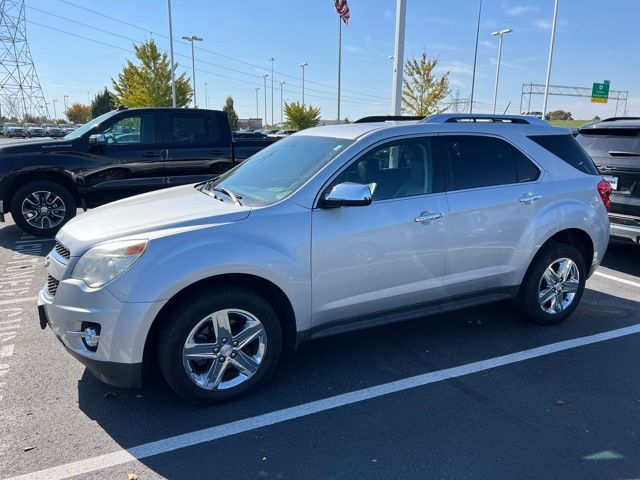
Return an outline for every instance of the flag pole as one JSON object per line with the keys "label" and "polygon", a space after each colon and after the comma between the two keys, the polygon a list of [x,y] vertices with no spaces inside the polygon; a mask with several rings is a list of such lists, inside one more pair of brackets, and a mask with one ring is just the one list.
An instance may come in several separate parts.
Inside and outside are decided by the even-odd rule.
{"label": "flag pole", "polygon": [[341,42],[342,34],[342,18],[338,15],[339,31],[339,38],[338,61],[338,72],[337,95],[337,123],[340,124],[340,106],[341,84],[341,48],[342,40]]}

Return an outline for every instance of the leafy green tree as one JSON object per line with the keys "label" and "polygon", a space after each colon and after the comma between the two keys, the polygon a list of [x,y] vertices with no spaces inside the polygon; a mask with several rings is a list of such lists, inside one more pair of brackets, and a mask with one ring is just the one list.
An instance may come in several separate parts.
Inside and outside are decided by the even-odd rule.
{"label": "leafy green tree", "polygon": [[101,92],[95,96],[91,104],[91,113],[93,119],[116,108],[115,99],[112,93],[105,87],[103,92]]}
{"label": "leafy green tree", "polygon": [[[137,45],[134,44],[135,55],[139,62],[139,66],[128,60],[117,80],[112,80],[116,103],[131,107],[164,107],[172,105],[171,77],[170,65],[166,52],[160,53],[154,40]],[[189,105],[193,94],[189,79],[184,72],[175,78],[176,98],[176,106],[183,107]],[[174,69],[178,69],[178,64],[174,63]]]}
{"label": "leafy green tree", "polygon": [[286,118],[285,123],[289,129],[293,129],[300,130],[317,126],[320,120],[320,109],[310,106],[305,106],[298,102],[294,102],[290,103],[285,103],[284,110]]}
{"label": "leafy green tree", "polygon": [[424,51],[419,59],[415,57],[407,61],[404,68],[404,73],[402,97],[402,112],[417,116],[425,116],[442,112],[446,108],[439,108],[438,105],[450,92],[449,85],[449,71],[437,78],[434,71],[439,63],[439,58],[429,59]]}
{"label": "leafy green tree", "polygon": [[232,97],[228,96],[223,107],[223,111],[226,112],[228,117],[231,128],[234,131],[238,129],[238,116],[234,109],[234,102]]}
{"label": "leafy green tree", "polygon": [[66,116],[70,122],[79,124],[83,124],[87,122],[91,119],[91,108],[87,105],[79,103],[73,103],[65,112]]}

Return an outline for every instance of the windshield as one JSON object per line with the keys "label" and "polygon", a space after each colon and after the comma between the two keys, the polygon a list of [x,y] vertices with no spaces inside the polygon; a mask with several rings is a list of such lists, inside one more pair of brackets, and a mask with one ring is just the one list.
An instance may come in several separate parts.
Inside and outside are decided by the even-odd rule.
{"label": "windshield", "polygon": [[86,133],[105,120],[119,112],[115,110],[106,113],[89,121],[81,127],[75,130],[64,137],[64,140],[73,140],[77,139],[81,137]]}
{"label": "windshield", "polygon": [[211,182],[206,184],[201,187],[207,191],[223,188],[233,192],[243,204],[254,205],[266,205],[274,203],[288,196],[312,177],[342,151],[353,142],[349,140],[337,138],[296,135],[283,139],[260,151],[238,166]]}

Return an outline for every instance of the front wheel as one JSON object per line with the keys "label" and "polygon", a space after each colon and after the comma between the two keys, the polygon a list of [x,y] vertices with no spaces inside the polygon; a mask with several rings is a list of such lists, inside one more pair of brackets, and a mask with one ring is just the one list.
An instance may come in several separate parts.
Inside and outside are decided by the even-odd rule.
{"label": "front wheel", "polygon": [[241,287],[224,287],[226,288],[201,289],[195,292],[168,313],[158,339],[157,357],[160,369],[170,387],[179,395],[188,401],[200,403],[211,403],[228,400],[241,396],[267,379],[275,367],[281,351],[282,335],[279,321],[271,305],[262,297],[251,290]]}
{"label": "front wheel", "polygon": [[15,223],[27,233],[38,236],[53,237],[63,225],[75,216],[77,207],[73,195],[63,186],[57,183],[49,181],[35,181],[26,184],[18,189],[13,196],[11,207],[11,213]]}
{"label": "front wheel", "polygon": [[587,275],[587,271],[584,260],[580,252],[574,246],[554,243],[548,246],[536,256],[521,287],[519,304],[531,321],[538,324],[545,325],[557,324],[569,316],[576,308],[583,294]]}

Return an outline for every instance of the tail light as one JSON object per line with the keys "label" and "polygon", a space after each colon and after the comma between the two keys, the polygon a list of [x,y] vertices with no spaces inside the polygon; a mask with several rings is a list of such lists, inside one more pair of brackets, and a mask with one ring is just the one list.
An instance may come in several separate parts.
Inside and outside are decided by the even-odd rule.
{"label": "tail light", "polygon": [[611,205],[610,195],[612,192],[612,187],[610,183],[602,179],[597,186],[597,189],[607,211],[610,209]]}

